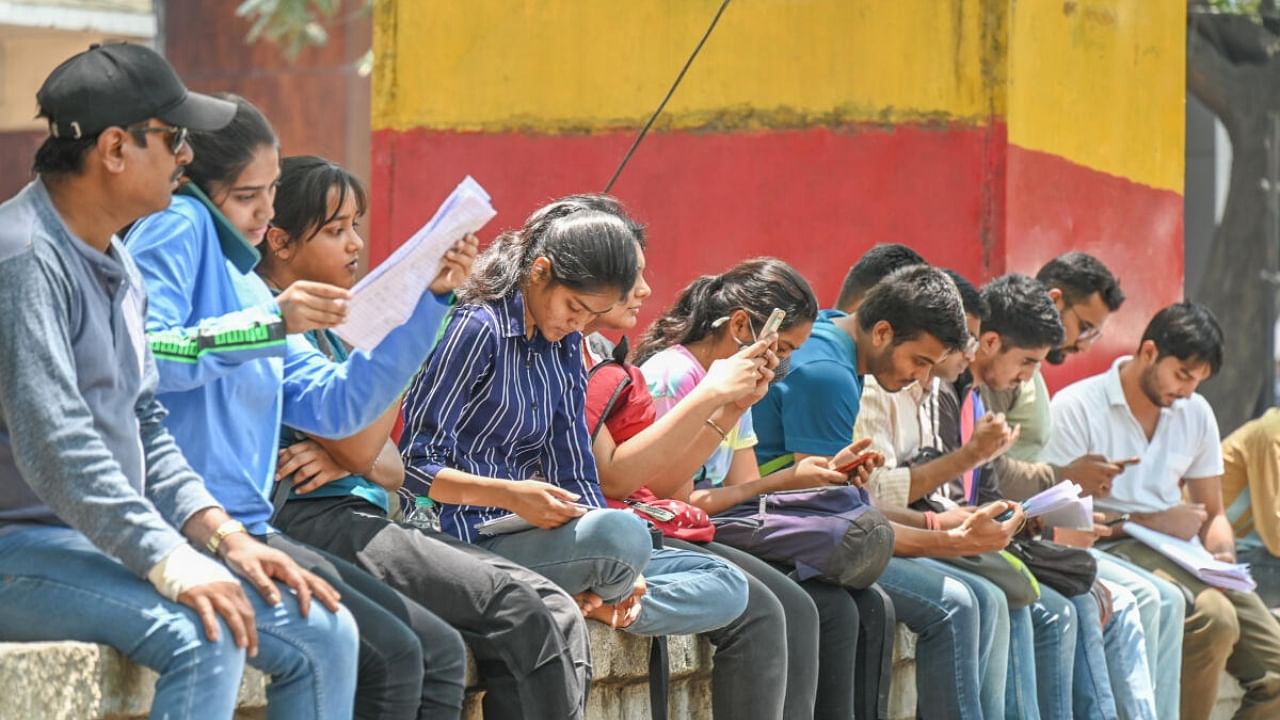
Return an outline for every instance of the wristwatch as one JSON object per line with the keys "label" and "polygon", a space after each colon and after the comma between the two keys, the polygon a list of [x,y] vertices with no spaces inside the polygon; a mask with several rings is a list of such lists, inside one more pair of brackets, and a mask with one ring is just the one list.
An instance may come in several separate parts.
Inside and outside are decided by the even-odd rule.
{"label": "wristwatch", "polygon": [[239,520],[229,519],[218,526],[210,538],[206,546],[210,553],[217,555],[219,549],[225,538],[234,533],[243,532],[248,533],[246,528]]}

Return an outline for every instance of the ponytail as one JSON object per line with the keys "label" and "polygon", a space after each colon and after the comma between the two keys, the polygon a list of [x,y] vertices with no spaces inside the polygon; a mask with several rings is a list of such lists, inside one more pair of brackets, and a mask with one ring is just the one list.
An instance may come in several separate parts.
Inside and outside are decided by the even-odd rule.
{"label": "ponytail", "polygon": [[674,345],[696,342],[714,333],[716,320],[740,309],[748,314],[757,332],[762,328],[772,310],[778,307],[787,313],[781,329],[816,320],[818,310],[816,298],[807,281],[790,265],[774,258],[758,258],[740,263],[721,275],[707,275],[698,278],[680,293],[674,305],[667,309],[643,335],[636,350],[636,363],[640,364],[659,352]]}

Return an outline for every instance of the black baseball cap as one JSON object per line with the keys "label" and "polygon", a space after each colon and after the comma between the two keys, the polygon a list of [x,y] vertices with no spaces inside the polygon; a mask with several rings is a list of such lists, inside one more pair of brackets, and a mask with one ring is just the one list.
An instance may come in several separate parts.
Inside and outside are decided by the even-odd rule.
{"label": "black baseball cap", "polygon": [[188,91],[166,59],[150,48],[132,43],[92,44],[89,49],[66,60],[50,73],[36,95],[41,117],[48,119],[51,133],[56,138],[74,138],[91,137],[110,127],[125,127],[155,117],[173,125],[199,131],[212,131],[222,128],[232,120],[236,111],[235,103]]}

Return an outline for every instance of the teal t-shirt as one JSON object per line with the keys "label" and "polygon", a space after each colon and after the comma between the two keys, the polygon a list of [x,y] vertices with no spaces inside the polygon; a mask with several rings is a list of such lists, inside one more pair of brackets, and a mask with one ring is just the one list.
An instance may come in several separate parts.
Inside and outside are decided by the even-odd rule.
{"label": "teal t-shirt", "polygon": [[791,465],[790,455],[796,452],[830,457],[849,445],[860,406],[863,382],[857,370],[857,352],[853,337],[830,321],[846,315],[836,310],[824,310],[815,323],[810,338],[791,355],[789,371],[784,378],[773,385],[766,396],[751,409],[758,443],[756,451],[763,475]]}

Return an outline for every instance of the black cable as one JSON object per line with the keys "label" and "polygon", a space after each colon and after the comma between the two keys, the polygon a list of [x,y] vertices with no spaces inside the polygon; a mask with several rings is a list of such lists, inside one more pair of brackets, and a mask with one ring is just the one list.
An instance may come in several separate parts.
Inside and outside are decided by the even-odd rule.
{"label": "black cable", "polygon": [[731,0],[724,0],[719,8],[706,31],[679,73],[666,95],[641,130],[627,152],[603,191],[607,195],[627,165],[632,156],[678,87],[692,63],[715,28],[721,16]]}

